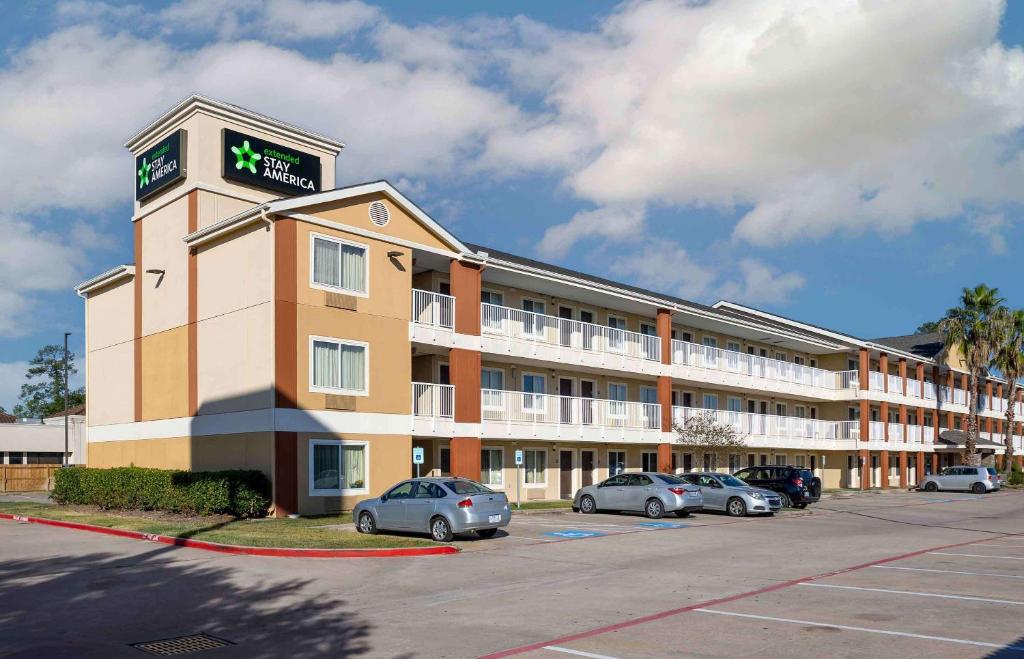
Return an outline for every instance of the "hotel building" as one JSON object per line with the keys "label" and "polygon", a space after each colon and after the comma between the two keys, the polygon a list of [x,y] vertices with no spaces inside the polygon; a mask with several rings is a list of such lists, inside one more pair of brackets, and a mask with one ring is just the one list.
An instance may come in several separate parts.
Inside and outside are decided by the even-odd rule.
{"label": "hotel building", "polygon": [[[384,180],[332,189],[340,142],[234,106],[194,95],[146,127],[125,144],[136,157],[133,264],[116,267],[79,285],[86,312],[89,465],[99,467],[127,465],[198,470],[258,468],[272,477],[275,515],[341,511],[415,473],[413,447],[423,448],[422,473],[462,475],[526,500],[559,498],[617,471],[727,469],[763,464],[792,464],[815,470],[826,488],[907,487],[957,458],[967,417],[967,377],[956,355],[945,355],[937,334],[866,340],[727,301],[707,306],[657,292],[658,281],[639,288],[459,240]],[[722,458],[684,453],[672,428],[692,415],[709,413],[740,430],[747,448]],[[1005,405],[1023,402],[1004,400],[1005,383],[992,377],[981,385],[982,449],[1000,457]],[[1024,430],[1016,423],[1017,456]]]}

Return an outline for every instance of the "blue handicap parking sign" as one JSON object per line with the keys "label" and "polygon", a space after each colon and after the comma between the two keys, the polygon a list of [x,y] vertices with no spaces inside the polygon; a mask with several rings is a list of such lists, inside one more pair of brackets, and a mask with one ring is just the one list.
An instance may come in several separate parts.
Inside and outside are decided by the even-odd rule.
{"label": "blue handicap parking sign", "polygon": [[638,524],[638,526],[649,528],[681,528],[688,527],[688,524],[682,524],[667,522],[646,522]]}
{"label": "blue handicap parking sign", "polygon": [[593,531],[586,531],[570,529],[566,530],[550,532],[545,534],[547,536],[575,539],[600,536],[604,535],[604,533]]}

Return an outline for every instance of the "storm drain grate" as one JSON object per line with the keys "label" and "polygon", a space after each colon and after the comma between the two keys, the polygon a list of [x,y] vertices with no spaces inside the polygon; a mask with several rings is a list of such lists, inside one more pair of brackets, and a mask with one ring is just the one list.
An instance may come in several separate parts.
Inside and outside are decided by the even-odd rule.
{"label": "storm drain grate", "polygon": [[132,647],[156,656],[173,656],[193,653],[235,645],[228,641],[203,633],[154,641],[130,644]]}

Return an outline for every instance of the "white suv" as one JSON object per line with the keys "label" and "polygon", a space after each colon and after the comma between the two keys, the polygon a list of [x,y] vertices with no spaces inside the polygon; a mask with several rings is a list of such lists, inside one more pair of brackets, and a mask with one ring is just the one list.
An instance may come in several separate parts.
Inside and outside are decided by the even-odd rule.
{"label": "white suv", "polygon": [[934,492],[940,490],[966,490],[978,494],[989,492],[999,489],[998,483],[995,477],[990,473],[986,467],[962,466],[955,466],[944,468],[940,474],[926,477],[918,487],[929,492]]}

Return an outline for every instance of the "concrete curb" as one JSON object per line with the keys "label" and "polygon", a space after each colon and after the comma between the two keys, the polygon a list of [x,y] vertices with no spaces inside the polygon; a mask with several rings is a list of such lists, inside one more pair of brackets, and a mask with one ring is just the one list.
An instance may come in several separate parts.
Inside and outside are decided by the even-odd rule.
{"label": "concrete curb", "polygon": [[510,504],[510,508],[513,515],[530,515],[549,514],[569,512],[573,512],[572,507],[554,508],[532,509],[519,510],[514,507],[514,505]]}
{"label": "concrete curb", "polygon": [[366,549],[318,549],[253,547],[223,544],[91,525],[4,513],[0,513],[0,519],[86,531],[119,537],[155,542],[170,545],[228,554],[274,557],[323,558],[369,558],[426,556],[455,554],[460,551],[457,547],[451,546]]}

